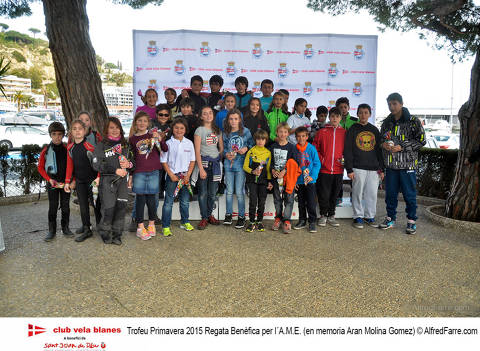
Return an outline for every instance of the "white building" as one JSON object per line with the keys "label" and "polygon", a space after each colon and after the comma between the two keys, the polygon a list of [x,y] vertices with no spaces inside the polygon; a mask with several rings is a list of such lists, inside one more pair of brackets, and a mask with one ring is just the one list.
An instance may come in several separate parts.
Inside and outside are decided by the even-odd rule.
{"label": "white building", "polygon": [[133,108],[133,86],[130,82],[121,87],[109,85],[103,85],[102,88],[104,95],[105,101],[109,110],[110,114],[127,113],[131,113]]}
{"label": "white building", "polygon": [[[12,101],[14,96],[16,92],[21,91],[25,95],[32,95],[31,84],[31,80],[27,78],[22,78],[11,75],[5,76],[0,79],[0,84],[2,84],[5,90],[5,93],[7,96],[8,101]],[[5,101],[5,97],[0,94],[0,101]]]}

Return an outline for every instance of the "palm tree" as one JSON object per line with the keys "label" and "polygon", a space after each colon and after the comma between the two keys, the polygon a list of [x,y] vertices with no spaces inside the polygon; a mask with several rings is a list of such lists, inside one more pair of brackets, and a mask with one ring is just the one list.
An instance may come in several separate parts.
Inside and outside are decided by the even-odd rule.
{"label": "palm tree", "polygon": [[25,98],[25,96],[21,91],[17,91],[13,96],[14,103],[15,102],[17,102],[18,111],[19,113],[21,109],[21,105]]}
{"label": "palm tree", "polygon": [[[10,67],[10,61],[3,63],[7,60],[3,57],[1,57],[0,60],[0,80],[5,76],[6,76],[8,71]],[[0,81],[0,92],[1,92],[3,96],[7,97],[5,93],[4,86],[3,86]]]}
{"label": "palm tree", "polygon": [[36,104],[35,100],[32,96],[28,95],[25,95],[23,99],[23,102],[28,109]]}

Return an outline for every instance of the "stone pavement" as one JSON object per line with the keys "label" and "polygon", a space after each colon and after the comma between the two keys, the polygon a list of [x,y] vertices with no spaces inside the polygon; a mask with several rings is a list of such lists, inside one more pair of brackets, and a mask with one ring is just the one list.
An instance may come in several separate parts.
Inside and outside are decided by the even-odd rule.
{"label": "stone pavement", "polygon": [[[63,316],[109,317],[120,316],[154,317],[173,316],[217,317],[226,316],[254,317],[393,316],[480,316],[480,235],[467,234],[434,225],[423,217],[423,207],[419,206],[419,232],[413,236],[404,235],[405,221],[401,202],[399,227],[387,231],[371,228],[356,231],[349,220],[340,220],[340,228],[325,227],[314,234],[302,230],[286,235],[271,231],[249,233],[222,226],[188,233],[174,227],[174,237],[166,238],[158,236],[144,243],[131,233],[125,233],[122,247],[103,244],[98,235],[80,244],[59,234],[53,242],[45,244],[48,202],[36,203],[20,204],[0,207],[0,215],[7,249],[0,256],[0,316],[30,316],[34,317]],[[383,199],[378,199],[378,217],[385,215]],[[79,215],[72,211],[72,230],[79,225]]]}

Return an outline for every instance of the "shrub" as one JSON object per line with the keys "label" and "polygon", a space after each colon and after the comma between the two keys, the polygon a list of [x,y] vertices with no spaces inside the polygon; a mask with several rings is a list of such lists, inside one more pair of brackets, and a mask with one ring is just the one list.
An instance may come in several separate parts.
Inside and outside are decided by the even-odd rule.
{"label": "shrub", "polygon": [[23,54],[17,51],[13,51],[12,54],[13,58],[18,62],[20,63],[22,62],[26,62],[26,58],[23,55]]}

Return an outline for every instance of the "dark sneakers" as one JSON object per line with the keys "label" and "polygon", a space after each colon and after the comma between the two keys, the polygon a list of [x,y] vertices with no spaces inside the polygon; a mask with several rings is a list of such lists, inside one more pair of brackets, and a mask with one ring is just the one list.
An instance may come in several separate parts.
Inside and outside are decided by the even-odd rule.
{"label": "dark sneakers", "polygon": [[91,228],[87,226],[85,226],[85,231],[80,235],[75,238],[75,241],[78,242],[82,242],[86,240],[88,238],[92,237],[93,234]]}
{"label": "dark sneakers", "polygon": [[265,230],[265,228],[262,222],[257,222],[256,225],[256,229],[261,232],[264,232]]}
{"label": "dark sneakers", "polygon": [[353,227],[357,228],[358,229],[363,229],[364,227],[364,222],[362,218],[358,217],[353,220]]}
{"label": "dark sneakers", "polygon": [[240,229],[244,227],[245,225],[245,221],[246,223],[245,217],[238,217],[237,221],[235,225],[236,230],[237,229]]}
{"label": "dark sneakers", "polygon": [[67,237],[71,237],[74,236],[74,233],[70,230],[68,225],[63,227],[62,226],[62,231],[63,235]]}
{"label": "dark sneakers", "polygon": [[197,226],[197,229],[200,230],[204,230],[208,225],[208,223],[207,219],[202,219]]}
{"label": "dark sneakers", "polygon": [[390,218],[391,217],[385,217],[384,221],[379,225],[379,228],[384,230],[392,228],[395,226],[395,221]]}
{"label": "dark sneakers", "polygon": [[316,233],[317,231],[315,222],[311,222],[310,224],[309,222],[309,232],[312,233]]}
{"label": "dark sneakers", "polygon": [[82,225],[80,228],[75,231],[75,234],[79,235],[84,233],[85,231],[85,227]]}
{"label": "dark sneakers", "polygon": [[255,227],[255,222],[249,222],[248,226],[246,228],[246,232],[252,232],[254,231],[256,226]]}
{"label": "dark sneakers", "polygon": [[226,213],[225,218],[223,222],[224,225],[231,225],[232,223],[232,216],[231,214],[227,214]]}
{"label": "dark sneakers", "polygon": [[56,234],[56,222],[49,222],[49,229],[47,235],[44,239],[44,241],[49,242],[53,240],[55,238]]}
{"label": "dark sneakers", "polygon": [[294,227],[295,231],[296,230],[302,229],[306,227],[306,221],[304,220],[299,220],[299,221]]}

